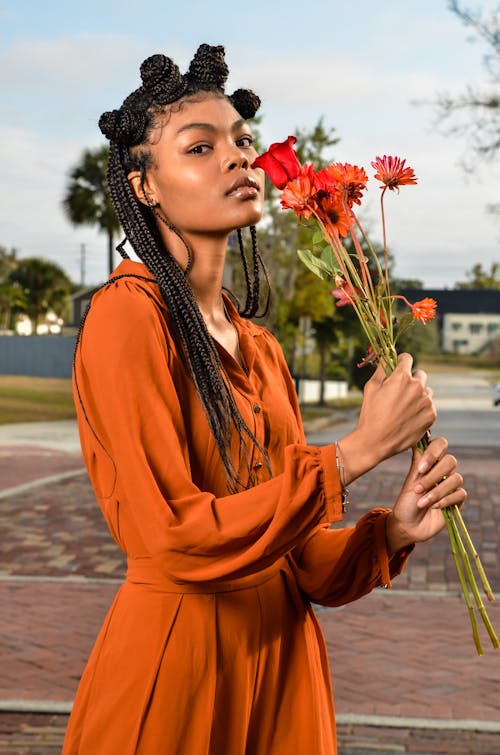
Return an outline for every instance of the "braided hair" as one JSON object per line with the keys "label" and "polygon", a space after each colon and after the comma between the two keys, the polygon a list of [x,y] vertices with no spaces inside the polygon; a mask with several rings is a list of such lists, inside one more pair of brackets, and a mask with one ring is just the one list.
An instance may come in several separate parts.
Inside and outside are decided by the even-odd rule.
{"label": "braided hair", "polygon": [[[104,113],[99,120],[100,131],[109,139],[108,185],[111,198],[127,239],[137,255],[155,278],[167,307],[171,330],[192,378],[225,469],[228,488],[232,493],[255,484],[250,457],[249,444],[260,452],[270,474],[270,464],[266,453],[244,421],[236,405],[223,365],[186,277],[191,263],[189,247],[182,237],[188,253],[188,267],[184,271],[166,247],[155,219],[155,208],[138,200],[127,179],[130,171],[139,170],[143,187],[148,167],[153,163],[147,141],[160,118],[168,111],[181,106],[185,99],[204,92],[227,98],[244,119],[252,118],[260,105],[260,99],[251,90],[239,89],[229,96],[223,92],[228,73],[223,47],[202,44],[198,49],[186,73],[182,75],[174,62],[163,54],[157,54],[145,59],[140,68],[142,85],[127,97],[119,109]],[[252,264],[248,263],[239,228],[238,239],[247,289],[246,301],[239,314],[247,318],[255,316],[259,307],[259,265],[265,270],[257,248],[255,227],[251,227],[252,249]],[[233,429],[239,439],[239,458],[235,464],[230,451]],[[128,257],[121,242],[117,249],[123,257]],[[243,463],[243,474],[239,471]]]}

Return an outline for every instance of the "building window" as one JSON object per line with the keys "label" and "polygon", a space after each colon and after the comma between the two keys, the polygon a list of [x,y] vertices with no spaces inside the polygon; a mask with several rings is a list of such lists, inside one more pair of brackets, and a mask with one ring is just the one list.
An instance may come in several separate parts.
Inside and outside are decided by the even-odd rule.
{"label": "building window", "polygon": [[457,331],[461,329],[462,327],[462,323],[460,322],[452,322],[451,325],[451,327],[453,331]]}
{"label": "building window", "polygon": [[490,333],[494,332],[500,328],[500,323],[494,322],[489,322],[487,326],[488,333]]}
{"label": "building window", "polygon": [[480,333],[483,329],[483,327],[484,327],[482,323],[470,323],[469,326],[469,332],[472,334],[476,334]]}

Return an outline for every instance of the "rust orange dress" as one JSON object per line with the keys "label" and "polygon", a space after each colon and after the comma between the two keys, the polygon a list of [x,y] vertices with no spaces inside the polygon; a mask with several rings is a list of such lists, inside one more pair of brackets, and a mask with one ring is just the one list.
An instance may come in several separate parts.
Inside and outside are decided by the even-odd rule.
{"label": "rust orange dress", "polygon": [[220,346],[220,351],[241,415],[268,453],[273,471],[272,480],[256,451],[252,461],[260,480],[255,487],[230,496],[227,491],[223,466],[200,403],[169,330],[164,301],[147,268],[128,259],[120,264],[110,282],[94,296],[75,359],[74,383],[82,451],[99,504],[114,539],[128,556],[128,571],[99,634],[78,688],[63,748],[63,755],[326,755],[336,753],[333,699],[324,640],[310,602],[333,606],[356,599],[400,572],[408,552],[400,552],[388,560],[385,542],[385,509],[373,509],[355,527],[332,529],[329,524],[341,520],[341,499],[334,446],[306,446],[294,387],[278,343],[268,331],[242,319],[228,301],[227,308],[238,333],[245,370]]}

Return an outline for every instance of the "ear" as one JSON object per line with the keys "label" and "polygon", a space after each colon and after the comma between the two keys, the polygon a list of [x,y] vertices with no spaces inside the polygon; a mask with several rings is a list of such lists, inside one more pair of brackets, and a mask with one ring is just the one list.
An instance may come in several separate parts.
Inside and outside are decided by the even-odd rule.
{"label": "ear", "polygon": [[146,206],[154,206],[159,204],[154,192],[149,185],[147,176],[143,183],[141,177],[141,172],[136,170],[137,171],[132,171],[128,174],[127,179],[137,199]]}

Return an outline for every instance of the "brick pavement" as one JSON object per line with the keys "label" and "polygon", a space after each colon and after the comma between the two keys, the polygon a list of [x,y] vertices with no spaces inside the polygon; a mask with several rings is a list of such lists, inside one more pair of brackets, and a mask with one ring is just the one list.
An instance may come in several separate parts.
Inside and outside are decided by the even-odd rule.
{"label": "brick pavement", "polygon": [[[475,656],[464,605],[457,594],[457,582],[446,536],[442,535],[428,544],[419,546],[392,591],[376,590],[371,596],[341,609],[322,609],[318,612],[326,637],[333,673],[337,710],[340,719],[339,742],[343,753],[387,752],[438,753],[500,753],[500,733],[464,731],[437,732],[427,728],[388,725],[364,726],[362,716],[401,717],[458,721],[500,722],[500,656],[486,645],[483,658]],[[70,702],[94,637],[123,575],[124,560],[106,529],[85,473],[20,492],[0,500],[0,530],[5,534],[0,551],[0,603],[2,607],[0,634],[1,700],[37,700]],[[495,591],[500,591],[499,537],[500,519],[500,472],[497,455],[486,449],[462,449],[467,486],[472,496],[465,515]],[[64,717],[5,714],[0,717],[0,753],[56,752],[65,723]],[[347,522],[355,519],[371,505],[393,500],[406,461],[399,457],[353,486],[351,509]],[[65,458],[30,450],[28,469],[32,478],[61,468],[78,470],[79,457]],[[0,480],[5,481],[4,470],[13,468],[7,446],[0,446]],[[500,627],[500,602],[487,607],[498,631]],[[8,487],[18,480],[11,474]],[[23,475],[27,465],[18,465]],[[349,724],[352,713],[358,718]]]}

